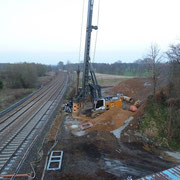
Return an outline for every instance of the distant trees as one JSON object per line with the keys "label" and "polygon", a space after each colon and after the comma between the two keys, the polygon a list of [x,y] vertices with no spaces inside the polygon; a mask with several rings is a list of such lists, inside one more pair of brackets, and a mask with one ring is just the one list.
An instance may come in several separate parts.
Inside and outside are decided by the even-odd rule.
{"label": "distant trees", "polygon": [[4,66],[4,67],[0,69],[0,77],[5,81],[6,87],[13,88],[32,88],[36,86],[37,81],[38,77],[43,76],[45,75],[49,68],[46,66],[41,64],[37,64],[31,63],[32,64],[26,63],[22,63],[18,64],[8,64]]}
{"label": "distant trees", "polygon": [[[146,77],[150,75],[151,68],[150,67],[145,65],[145,64],[141,62],[135,63],[122,63],[119,61],[116,62],[111,64],[105,63],[92,63],[94,69],[96,73],[109,74],[120,75],[137,76],[146,76]],[[82,73],[83,67],[83,63],[77,64],[67,63],[69,64],[64,65],[64,69],[70,71],[76,71],[78,67],[79,66]]]}
{"label": "distant trees", "polygon": [[64,63],[61,61],[59,61],[57,67],[62,70],[64,69]]}

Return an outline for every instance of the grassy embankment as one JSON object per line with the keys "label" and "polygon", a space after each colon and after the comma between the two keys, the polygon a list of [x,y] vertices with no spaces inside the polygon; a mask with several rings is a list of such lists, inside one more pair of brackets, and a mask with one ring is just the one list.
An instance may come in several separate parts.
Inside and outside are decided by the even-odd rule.
{"label": "grassy embankment", "polygon": [[[146,112],[141,120],[140,126],[140,130],[142,134],[150,139],[155,142],[156,142],[157,145],[163,147],[167,147],[171,149],[172,150],[180,150],[180,141],[178,137],[178,134],[179,130],[178,124],[173,123],[177,117],[177,112],[174,108],[171,112],[172,116],[171,118],[174,118],[171,123],[171,128],[169,125],[170,112],[170,108],[166,103],[156,102],[152,101],[154,100],[150,100],[146,108]],[[170,137],[169,135],[170,133]]]}
{"label": "grassy embankment", "polygon": [[4,110],[13,104],[17,102],[21,99],[32,93],[32,92],[36,90],[34,88],[30,89],[22,89],[24,88],[18,89],[12,89],[6,88],[2,90],[0,90],[0,111],[3,111]]}

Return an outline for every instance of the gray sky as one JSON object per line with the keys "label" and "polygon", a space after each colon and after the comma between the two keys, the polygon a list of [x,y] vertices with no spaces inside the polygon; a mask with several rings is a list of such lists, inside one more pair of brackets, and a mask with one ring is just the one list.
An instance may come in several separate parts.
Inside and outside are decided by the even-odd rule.
{"label": "gray sky", "polygon": [[[83,0],[0,0],[0,63],[12,62],[35,62],[49,64],[56,64],[61,61],[79,62],[79,48]],[[101,0],[99,26],[98,39],[95,62],[101,62],[112,63],[118,60],[122,60],[124,62],[129,62],[143,57],[151,43],[156,42],[164,52],[170,44],[180,39],[180,25],[179,21],[180,13],[179,9],[180,5],[180,0]],[[85,36],[85,31],[87,11],[87,4],[88,0],[85,0],[85,7],[83,29],[83,39],[81,55],[81,62],[83,59],[83,55]],[[95,0],[94,11],[94,25],[96,25],[97,19],[97,9],[99,0]],[[92,48],[92,53],[93,55],[94,44],[96,31],[93,31]]]}

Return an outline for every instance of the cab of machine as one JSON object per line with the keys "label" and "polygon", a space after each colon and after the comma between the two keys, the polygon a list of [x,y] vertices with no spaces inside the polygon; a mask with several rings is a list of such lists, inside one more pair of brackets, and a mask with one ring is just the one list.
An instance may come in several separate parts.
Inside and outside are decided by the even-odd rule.
{"label": "cab of machine", "polygon": [[95,108],[96,111],[100,110],[104,110],[105,108],[105,100],[106,99],[103,98],[99,99],[94,102]]}

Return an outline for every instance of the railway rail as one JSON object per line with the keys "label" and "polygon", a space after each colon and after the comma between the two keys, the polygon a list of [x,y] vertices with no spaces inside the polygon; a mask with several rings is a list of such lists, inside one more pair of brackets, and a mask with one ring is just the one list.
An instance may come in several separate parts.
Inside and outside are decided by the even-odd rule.
{"label": "railway rail", "polygon": [[8,113],[4,116],[0,118],[0,174],[6,174],[6,173],[16,169],[17,165],[23,160],[23,155],[26,151],[31,143],[34,139],[39,133],[47,122],[49,117],[53,110],[58,105],[64,94],[66,90],[67,86],[68,78],[66,73],[60,73],[51,83],[43,88],[36,94],[21,105],[12,111]]}

